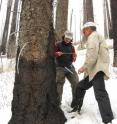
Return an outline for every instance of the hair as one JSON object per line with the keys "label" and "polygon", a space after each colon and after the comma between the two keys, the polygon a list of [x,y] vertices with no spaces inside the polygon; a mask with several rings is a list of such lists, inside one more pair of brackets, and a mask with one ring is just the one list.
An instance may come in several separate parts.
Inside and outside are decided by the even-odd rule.
{"label": "hair", "polygon": [[90,26],[90,28],[94,31],[96,31],[96,27],[94,26]]}

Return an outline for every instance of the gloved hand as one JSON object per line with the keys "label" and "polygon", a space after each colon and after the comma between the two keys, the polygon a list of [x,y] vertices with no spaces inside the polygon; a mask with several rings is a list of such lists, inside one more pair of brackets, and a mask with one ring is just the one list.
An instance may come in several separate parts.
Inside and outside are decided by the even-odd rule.
{"label": "gloved hand", "polygon": [[55,55],[59,56],[63,55],[63,52],[60,51],[55,53],[57,54]]}

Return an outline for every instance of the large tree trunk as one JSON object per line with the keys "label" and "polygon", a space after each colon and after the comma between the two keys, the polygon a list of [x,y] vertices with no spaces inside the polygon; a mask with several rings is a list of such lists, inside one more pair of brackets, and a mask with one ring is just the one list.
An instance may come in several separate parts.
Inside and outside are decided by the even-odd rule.
{"label": "large tree trunk", "polygon": [[114,45],[113,43],[114,49],[114,59],[113,66],[116,67],[117,67],[117,5],[116,7],[117,3],[117,0],[111,0],[111,7],[112,21],[113,35]]}
{"label": "large tree trunk", "polygon": [[11,29],[9,38],[8,43],[8,49],[7,54],[7,58],[12,58],[16,57],[16,38],[17,34],[16,36],[17,33],[12,33],[15,32],[16,32],[16,26],[18,11],[18,6],[19,0],[15,0],[13,12],[13,15],[11,25]]}
{"label": "large tree trunk", "polygon": [[56,75],[55,74],[55,67],[53,53],[53,46],[54,36],[53,32],[52,11],[52,0],[24,0],[22,4],[21,21],[20,26],[19,45],[17,55],[17,62],[14,89],[13,93],[12,110],[12,117],[9,123],[10,124],[64,124],[66,120],[66,119],[62,111],[59,107],[59,104],[57,98],[56,80],[55,79]]}
{"label": "large tree trunk", "polygon": [[57,37],[57,40],[61,40],[61,37],[65,34],[63,33],[67,30],[67,26],[68,14],[68,0],[58,0],[57,7],[56,18],[56,22],[55,29]]}
{"label": "large tree trunk", "polygon": [[83,0],[83,4],[84,8],[83,11],[84,9],[84,14],[83,18],[84,16],[83,23],[86,23],[88,21],[94,21],[93,8],[93,1],[91,0]]}
{"label": "large tree trunk", "polygon": [[5,54],[6,54],[6,47],[8,36],[9,23],[10,19],[11,11],[12,4],[12,0],[8,0],[7,10],[6,19],[4,30],[2,40],[0,51],[0,53]]}

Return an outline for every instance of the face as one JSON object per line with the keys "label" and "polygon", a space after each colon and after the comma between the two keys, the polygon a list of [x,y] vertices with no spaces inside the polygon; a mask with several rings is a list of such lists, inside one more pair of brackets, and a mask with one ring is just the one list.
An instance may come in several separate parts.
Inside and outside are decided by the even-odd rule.
{"label": "face", "polygon": [[93,32],[91,28],[89,27],[83,29],[83,34],[87,37]]}
{"label": "face", "polygon": [[71,41],[72,40],[68,38],[64,38],[64,42],[67,44],[69,44]]}

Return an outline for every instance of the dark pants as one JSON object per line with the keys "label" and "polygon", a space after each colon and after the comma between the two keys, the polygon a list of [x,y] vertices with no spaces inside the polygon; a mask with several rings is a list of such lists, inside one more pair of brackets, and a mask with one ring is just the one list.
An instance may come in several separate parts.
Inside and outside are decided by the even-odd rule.
{"label": "dark pants", "polygon": [[57,67],[56,70],[56,81],[57,85],[58,97],[60,104],[61,104],[63,89],[63,86],[65,82],[65,78],[67,78],[71,85],[72,91],[72,95],[73,99],[74,97],[76,86],[77,85],[79,80],[78,78],[77,71],[76,73],[75,69],[73,65],[72,67],[68,68],[71,72],[70,72],[66,69],[63,67]]}
{"label": "dark pants", "polygon": [[76,88],[75,96],[72,102],[71,107],[75,107],[77,106],[79,110],[79,112],[81,108],[83,103],[84,96],[86,92],[86,90],[87,90],[91,87],[93,86],[94,90],[95,97],[98,103],[99,109],[102,119],[103,122],[105,123],[109,122],[113,119],[113,115],[110,103],[109,97],[107,92],[105,88],[104,77],[104,73],[102,72],[98,72],[93,79],[94,80],[89,81],[89,77],[87,77],[79,82]]}

